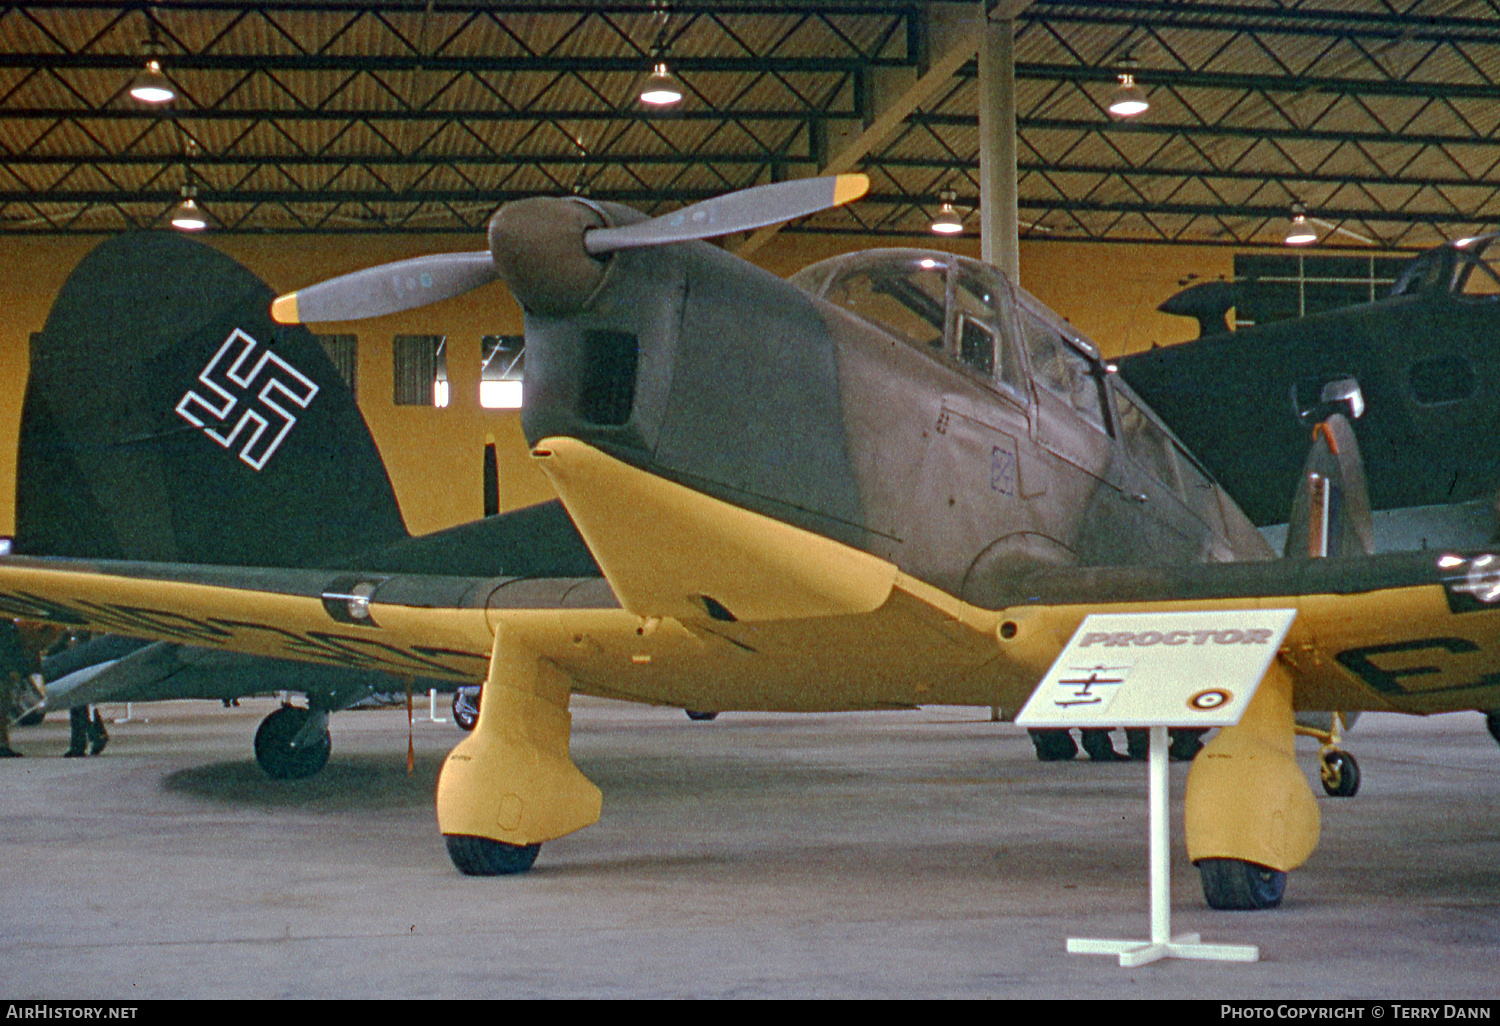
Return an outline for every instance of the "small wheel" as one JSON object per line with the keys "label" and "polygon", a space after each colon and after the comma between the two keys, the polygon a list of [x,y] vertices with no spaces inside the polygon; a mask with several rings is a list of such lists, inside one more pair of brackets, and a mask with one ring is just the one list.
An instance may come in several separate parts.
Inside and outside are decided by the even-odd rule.
{"label": "small wheel", "polygon": [[687,717],[691,720],[699,722],[705,722],[714,720],[719,714],[715,711],[685,710]]}
{"label": "small wheel", "polygon": [[452,711],[455,723],[462,729],[466,731],[472,731],[477,725],[479,717],[480,693],[479,689],[468,689],[461,687],[455,691],[452,706]]}
{"label": "small wheel", "polygon": [[447,849],[454,866],[465,875],[474,876],[512,875],[528,871],[536,860],[541,843],[519,846],[483,837],[464,835],[445,835]]}
{"label": "small wheel", "polygon": [[1257,910],[1273,908],[1280,904],[1285,891],[1286,873],[1253,863],[1237,859],[1216,858],[1200,860],[1197,864],[1206,901],[1212,908],[1222,910]]}
{"label": "small wheel", "polygon": [[1361,779],[1358,764],[1352,755],[1338,750],[1331,750],[1321,757],[1321,780],[1323,788],[1328,795],[1335,797],[1353,797],[1359,789]]}
{"label": "small wheel", "polygon": [[312,715],[308,709],[285,705],[269,715],[263,720],[255,735],[254,748],[256,760],[266,774],[274,779],[301,779],[314,775],[326,765],[331,751],[331,738],[327,730],[313,743],[294,750],[292,743]]}
{"label": "small wheel", "polygon": [[1037,760],[1044,762],[1073,760],[1077,753],[1077,747],[1069,731],[1065,729],[1029,729],[1029,734],[1034,744]]}
{"label": "small wheel", "polygon": [[1486,713],[1486,725],[1489,732],[1498,744],[1500,741],[1500,710],[1493,710]]}

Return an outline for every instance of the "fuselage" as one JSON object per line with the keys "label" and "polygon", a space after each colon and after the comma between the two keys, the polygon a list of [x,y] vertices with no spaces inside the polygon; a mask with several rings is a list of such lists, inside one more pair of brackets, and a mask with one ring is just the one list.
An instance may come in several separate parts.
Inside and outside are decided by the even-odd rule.
{"label": "fuselage", "polygon": [[876,555],[910,575],[980,608],[998,608],[1037,569],[1068,565],[1134,565],[1258,559],[1272,554],[1244,516],[1159,421],[1101,361],[1088,341],[989,266],[948,254],[915,250],[873,251],[824,261],[785,282],[706,243],[615,253],[586,307],[566,317],[527,313],[527,404],[522,421],[530,444],[555,436],[575,437],[631,465],[733,504]]}

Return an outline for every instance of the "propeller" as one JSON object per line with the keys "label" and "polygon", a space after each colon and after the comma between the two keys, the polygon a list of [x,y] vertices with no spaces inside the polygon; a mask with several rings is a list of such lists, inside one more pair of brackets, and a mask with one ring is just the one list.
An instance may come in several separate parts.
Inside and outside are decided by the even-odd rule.
{"label": "propeller", "polygon": [[[619,250],[668,244],[752,230],[848,203],[864,195],[870,184],[865,174],[854,174],[771,183],[703,201],[663,216],[619,227],[604,227],[594,206],[577,200],[549,198],[519,201],[501,208],[490,223],[489,250],[425,256],[377,266],[325,281],[277,298],[272,305],[271,318],[284,324],[362,319],[418,308],[465,293],[498,279],[505,279],[526,305],[526,293],[536,293],[539,271],[557,270],[575,254],[585,260]],[[590,276],[572,267],[575,279],[563,300],[576,300]],[[546,293],[540,300],[560,311],[569,305]],[[577,251],[580,230],[582,253]]]}

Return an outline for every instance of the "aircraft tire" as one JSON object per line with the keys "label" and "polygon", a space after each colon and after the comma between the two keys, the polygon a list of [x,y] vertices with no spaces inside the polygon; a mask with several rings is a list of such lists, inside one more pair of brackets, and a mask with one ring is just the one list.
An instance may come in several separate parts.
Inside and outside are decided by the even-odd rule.
{"label": "aircraft tire", "polygon": [[688,718],[693,721],[700,722],[706,722],[714,720],[718,715],[718,711],[684,710]]}
{"label": "aircraft tire", "polygon": [[301,730],[311,713],[306,709],[285,705],[265,718],[256,732],[254,747],[256,761],[267,775],[274,779],[302,779],[314,775],[326,765],[331,752],[331,736],[325,731],[320,742],[298,751],[291,750],[291,742]]}
{"label": "aircraft tire", "polygon": [[1353,756],[1343,751],[1334,750],[1325,754],[1321,760],[1321,781],[1323,788],[1328,795],[1334,797],[1353,797],[1358,791],[1361,780],[1360,769]]}
{"label": "aircraft tire", "polygon": [[539,852],[540,843],[528,845],[514,845],[483,837],[464,835],[445,835],[446,846],[451,860],[460,873],[470,876],[487,876],[512,875],[526,872],[533,866]]}
{"label": "aircraft tire", "polygon": [[1197,861],[1205,898],[1210,907],[1220,910],[1259,910],[1277,907],[1283,898],[1287,873],[1242,860],[1222,858],[1212,858]]}
{"label": "aircraft tire", "polygon": [[1500,741],[1500,710],[1493,710],[1486,713],[1486,725],[1489,732],[1498,744]]}

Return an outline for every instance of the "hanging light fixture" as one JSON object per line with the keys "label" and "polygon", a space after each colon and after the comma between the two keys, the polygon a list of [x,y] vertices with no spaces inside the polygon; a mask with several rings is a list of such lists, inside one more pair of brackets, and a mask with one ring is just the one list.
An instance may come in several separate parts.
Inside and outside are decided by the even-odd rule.
{"label": "hanging light fixture", "polygon": [[196,190],[193,185],[184,185],[181,190],[181,198],[171,211],[169,218],[172,227],[182,231],[193,232],[205,229],[208,225],[207,217],[195,202]]}
{"label": "hanging light fixture", "polygon": [[1285,244],[1293,246],[1305,246],[1318,241],[1318,235],[1307,218],[1305,205],[1299,201],[1294,201],[1291,208],[1291,220],[1289,228],[1284,240]]}
{"label": "hanging light fixture", "polygon": [[160,62],[154,59],[146,61],[145,68],[136,76],[129,90],[131,97],[142,102],[157,105],[169,102],[175,98],[176,93],[162,72]]}
{"label": "hanging light fixture", "polygon": [[1120,72],[1119,83],[1112,96],[1108,108],[1109,113],[1119,118],[1131,118],[1145,112],[1150,107],[1145,92],[1134,80],[1134,72]]}
{"label": "hanging light fixture", "polygon": [[645,79],[639,97],[642,102],[658,107],[669,106],[680,101],[683,96],[682,86],[669,69],[663,53],[657,52],[653,70]]}
{"label": "hanging light fixture", "polygon": [[669,43],[668,29],[671,13],[667,0],[653,0],[653,17],[656,24],[655,40],[651,50],[653,69],[645,79],[638,95],[642,102],[655,107],[666,107],[677,103],[683,98],[684,90],[681,83],[671,72],[667,63],[667,54]]}
{"label": "hanging light fixture", "polygon": [[135,76],[129,89],[130,96],[138,101],[154,105],[166,104],[177,97],[175,90],[162,71],[160,60],[164,48],[158,37],[156,24],[153,14],[148,13],[148,38],[140,45],[146,58],[144,69]]}
{"label": "hanging light fixture", "polygon": [[953,205],[957,195],[953,189],[945,189],[939,194],[942,204],[939,211],[930,224],[930,230],[936,234],[951,235],[961,233],[963,229],[962,217]]}

